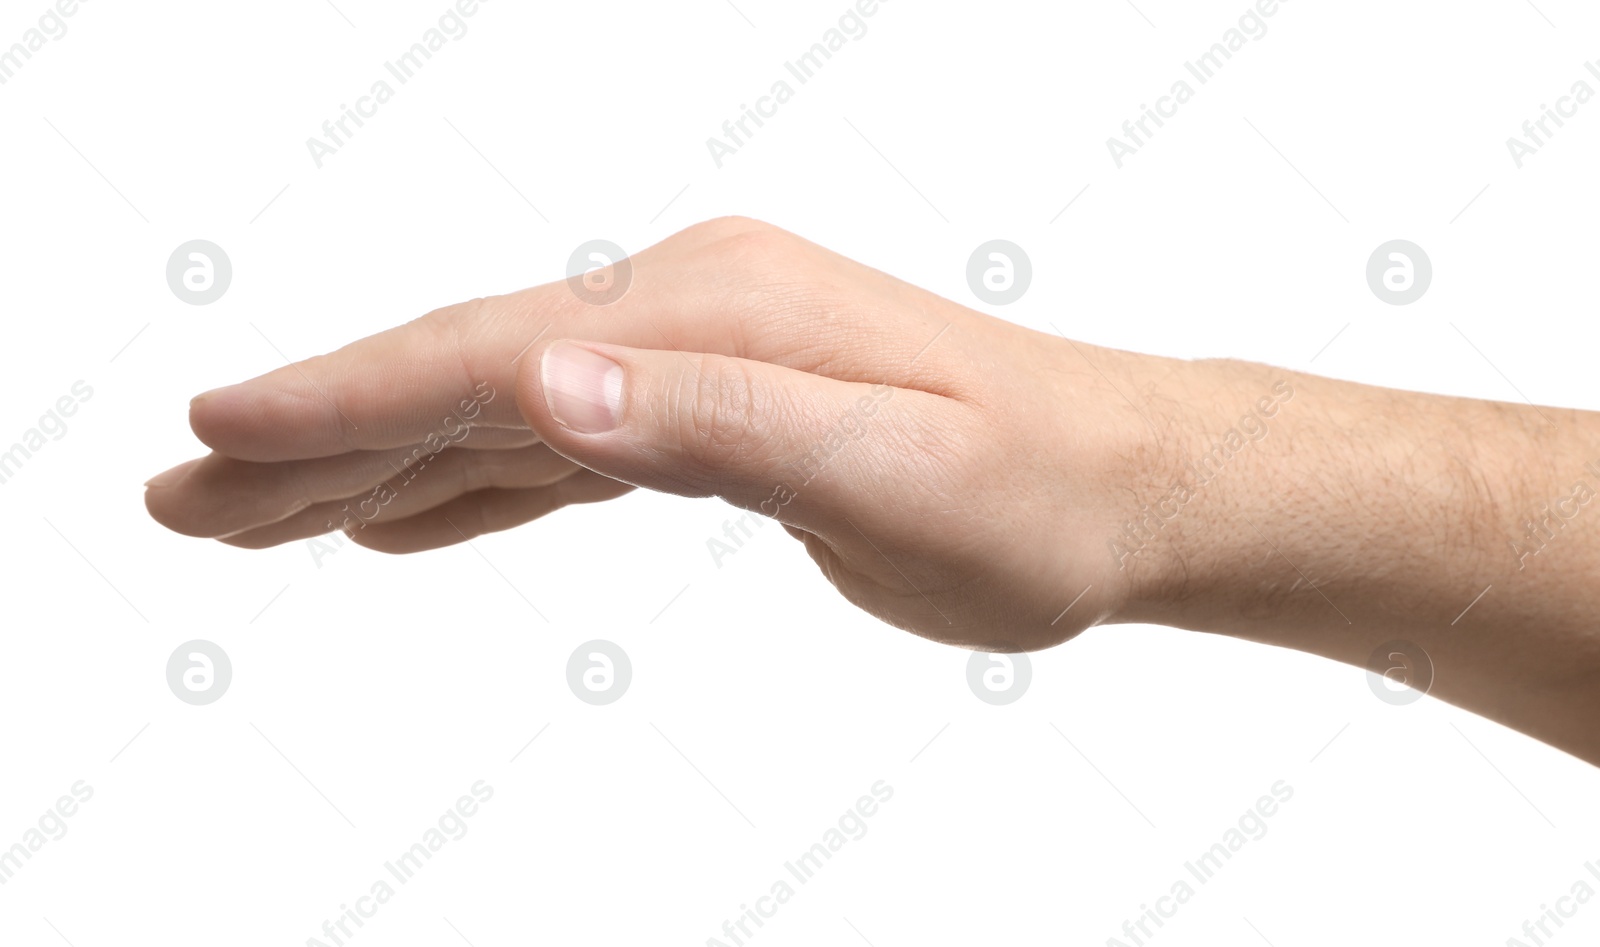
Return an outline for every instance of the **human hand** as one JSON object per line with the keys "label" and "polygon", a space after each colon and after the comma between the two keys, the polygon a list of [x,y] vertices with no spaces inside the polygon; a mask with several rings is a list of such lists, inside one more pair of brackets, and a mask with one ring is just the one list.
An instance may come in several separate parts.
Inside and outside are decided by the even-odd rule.
{"label": "human hand", "polygon": [[1061,642],[1148,593],[1134,581],[1159,570],[1129,570],[1106,552],[1156,448],[1151,425],[1124,395],[1184,364],[1073,343],[980,314],[762,223],[734,217],[697,225],[631,258],[632,289],[610,306],[593,306],[563,282],[452,306],[335,351],[199,397],[191,404],[190,426],[214,453],[153,478],[145,499],[152,517],[175,531],[257,549],[344,528],[355,543],[388,553],[418,552],[520,525],[567,505],[611,499],[637,486],[688,496],[715,496],[782,522],[845,597],[886,622],[938,640],[978,649],[1031,650]]}

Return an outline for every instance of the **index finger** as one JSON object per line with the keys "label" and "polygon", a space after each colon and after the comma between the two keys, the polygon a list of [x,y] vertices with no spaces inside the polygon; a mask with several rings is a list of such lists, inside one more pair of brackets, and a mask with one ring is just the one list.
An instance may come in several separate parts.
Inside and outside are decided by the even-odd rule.
{"label": "index finger", "polygon": [[[265,462],[305,459],[358,450],[379,450],[418,444],[466,427],[528,428],[512,397],[519,362],[556,338],[580,338],[647,348],[718,354],[763,361],[846,380],[905,385],[912,380],[885,366],[910,366],[945,323],[936,315],[895,303],[905,288],[888,278],[759,221],[733,218],[701,223],[627,260],[632,289],[608,305],[596,305],[563,282],[451,306],[318,357],[286,366],[246,382],[204,393],[191,403],[190,422],[197,436],[216,452],[236,459]],[[841,347],[840,330],[847,330],[852,345]]]}
{"label": "index finger", "polygon": [[538,337],[540,323],[528,309],[539,300],[518,294],[453,305],[319,356],[286,365],[250,380],[203,393],[190,403],[189,422],[198,439],[220,454],[246,461],[271,462],[322,457],[357,450],[383,450],[445,438],[457,443],[475,427],[527,428],[511,396],[518,356]]}

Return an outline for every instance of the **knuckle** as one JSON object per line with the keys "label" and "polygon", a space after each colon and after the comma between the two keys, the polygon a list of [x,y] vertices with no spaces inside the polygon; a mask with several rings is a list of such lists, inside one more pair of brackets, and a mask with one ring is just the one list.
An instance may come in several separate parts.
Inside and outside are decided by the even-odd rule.
{"label": "knuckle", "polygon": [[455,455],[445,460],[454,464],[457,469],[457,483],[458,495],[464,495],[484,489],[490,485],[490,472],[477,456],[482,451],[450,451],[448,447],[446,451]]}
{"label": "knuckle", "polygon": [[[339,365],[335,352],[315,356],[295,364],[301,385],[292,390],[298,399],[317,409],[318,414],[326,418],[325,423],[337,438],[341,448],[348,453],[361,449],[352,418],[369,415],[367,395],[358,389],[352,392],[346,386],[329,384],[326,379],[337,377]],[[322,412],[330,407],[334,413],[329,417]],[[321,383],[311,381],[317,378]]]}
{"label": "knuckle", "polygon": [[696,225],[683,233],[684,247],[694,252],[683,256],[684,274],[707,294],[741,314],[741,318],[782,313],[789,306],[813,297],[821,280],[812,247],[801,238],[778,227],[748,218],[720,218]]}
{"label": "knuckle", "polygon": [[479,320],[484,312],[487,299],[480,297],[434,309],[417,318],[414,322],[443,339],[451,339],[465,332]]}
{"label": "knuckle", "polygon": [[733,233],[709,245],[701,255],[699,264],[708,283],[716,286],[746,312],[776,315],[799,308],[815,312],[825,284],[801,238],[782,230],[770,227]]}
{"label": "knuckle", "polygon": [[678,432],[687,451],[714,477],[717,470],[739,464],[760,448],[762,439],[758,426],[760,390],[748,368],[735,360],[700,356],[694,374],[685,374],[679,399]]}
{"label": "knuckle", "polygon": [[681,236],[699,241],[718,241],[751,232],[766,231],[778,231],[773,225],[748,217],[736,215],[728,215],[707,220],[692,226],[683,231]]}
{"label": "knuckle", "polygon": [[760,267],[768,267],[776,262],[792,260],[799,245],[799,238],[784,230],[766,224],[759,227],[736,230],[719,237],[711,246],[723,259],[736,265]]}

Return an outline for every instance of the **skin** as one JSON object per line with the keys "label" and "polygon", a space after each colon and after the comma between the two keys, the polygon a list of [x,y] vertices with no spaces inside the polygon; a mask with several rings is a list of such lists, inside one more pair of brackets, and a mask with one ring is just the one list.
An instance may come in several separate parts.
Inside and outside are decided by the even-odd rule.
{"label": "skin", "polygon": [[[1159,623],[1289,647],[1364,667],[1385,641],[1409,641],[1408,673],[1433,666],[1431,693],[1600,765],[1600,413],[1400,392],[1233,360],[1183,361],[1102,348],[1025,329],[945,300],[766,224],[734,217],[699,224],[631,258],[632,284],[621,300],[598,307],[563,282],[448,307],[341,349],[193,399],[189,424],[213,453],[151,479],[145,498],[151,516],[174,531],[256,549],[345,528],[354,542],[387,553],[419,552],[517,526],[569,505],[608,500],[637,487],[725,501],[779,519],[846,599],[889,624],[963,649],[1042,650],[1101,623]],[[582,396],[616,391],[614,411]]]}

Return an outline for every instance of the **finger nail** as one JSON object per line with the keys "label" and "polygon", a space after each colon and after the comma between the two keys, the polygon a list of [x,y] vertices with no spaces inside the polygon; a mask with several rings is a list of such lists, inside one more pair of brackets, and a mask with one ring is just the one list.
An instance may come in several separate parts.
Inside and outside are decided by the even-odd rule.
{"label": "finger nail", "polygon": [[168,470],[158,474],[146,481],[144,486],[154,488],[162,488],[174,486],[186,476],[204,458],[198,458],[176,466]]}
{"label": "finger nail", "polygon": [[212,389],[204,392],[192,398],[190,404],[192,407],[204,401],[211,400],[222,394],[231,392],[241,386],[236,384]]}
{"label": "finger nail", "polygon": [[541,376],[546,404],[553,418],[567,429],[586,434],[601,433],[615,428],[620,420],[624,372],[621,365],[586,348],[558,341],[547,349],[541,359]]}

